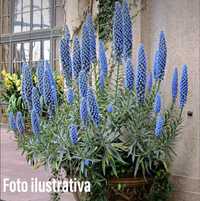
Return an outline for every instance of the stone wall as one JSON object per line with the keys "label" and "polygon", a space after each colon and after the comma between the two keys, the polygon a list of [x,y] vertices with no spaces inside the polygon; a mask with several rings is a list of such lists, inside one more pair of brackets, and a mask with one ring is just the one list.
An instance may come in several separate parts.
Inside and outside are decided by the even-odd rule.
{"label": "stone wall", "polygon": [[[172,170],[174,177],[172,178],[177,187],[177,191],[174,195],[174,200],[179,201],[200,200],[200,0],[146,0],[143,4],[146,2],[145,8],[138,17],[134,28],[140,30],[135,33],[136,42],[135,46],[138,46],[139,42],[143,42],[147,53],[149,67],[152,67],[152,57],[153,59],[158,43],[159,33],[162,29],[166,35],[168,51],[167,68],[167,74],[162,86],[164,94],[162,94],[165,98],[165,104],[169,103],[171,97],[170,92],[171,77],[174,66],[178,67],[180,73],[183,64],[187,64],[189,68],[189,96],[187,105],[184,111],[184,127],[182,135],[181,134],[177,140],[176,147],[177,156],[174,161],[172,168]],[[193,116],[189,117],[187,114],[188,110],[193,112]]]}

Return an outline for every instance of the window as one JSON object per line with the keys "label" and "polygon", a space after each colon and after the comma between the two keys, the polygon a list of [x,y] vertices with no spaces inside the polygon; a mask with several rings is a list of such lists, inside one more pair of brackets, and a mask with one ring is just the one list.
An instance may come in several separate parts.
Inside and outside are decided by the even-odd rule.
{"label": "window", "polygon": [[15,15],[13,29],[14,33],[20,32],[24,32],[32,30],[36,30],[50,28],[51,26],[51,7],[50,0],[16,0],[15,3],[15,9],[14,7]]}
{"label": "window", "polygon": [[[1,36],[0,43],[0,65],[1,69],[7,69],[7,71],[16,72],[21,70],[21,64],[25,61],[29,63],[34,69],[37,65],[37,64],[40,59],[48,60],[54,67],[59,69],[60,64],[59,59],[59,53],[58,46],[61,35],[60,29],[64,26],[64,11],[63,0],[0,0],[0,32]],[[51,31],[50,28],[54,28],[55,31]]]}

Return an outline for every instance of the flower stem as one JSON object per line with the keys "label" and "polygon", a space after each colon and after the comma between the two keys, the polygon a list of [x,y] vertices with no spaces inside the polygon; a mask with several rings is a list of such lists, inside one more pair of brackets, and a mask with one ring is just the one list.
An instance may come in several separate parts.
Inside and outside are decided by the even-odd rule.
{"label": "flower stem", "polygon": [[117,70],[116,79],[115,92],[115,104],[117,100],[118,91],[119,83],[119,76],[120,64],[118,60],[117,65]]}

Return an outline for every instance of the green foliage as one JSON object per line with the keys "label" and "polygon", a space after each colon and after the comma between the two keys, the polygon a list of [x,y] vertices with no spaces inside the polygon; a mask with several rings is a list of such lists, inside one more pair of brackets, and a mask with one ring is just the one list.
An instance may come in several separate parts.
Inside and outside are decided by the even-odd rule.
{"label": "green foliage", "polygon": [[169,200],[170,196],[170,195],[173,191],[173,187],[171,183],[170,182],[169,178],[170,174],[164,170],[160,170],[158,171],[157,171],[155,176],[149,195],[148,193],[148,198],[145,199],[148,201],[165,201]]}

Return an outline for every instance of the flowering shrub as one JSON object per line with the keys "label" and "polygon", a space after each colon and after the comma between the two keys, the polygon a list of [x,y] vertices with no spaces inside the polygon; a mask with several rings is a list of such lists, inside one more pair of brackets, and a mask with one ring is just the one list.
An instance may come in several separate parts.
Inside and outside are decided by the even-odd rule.
{"label": "flowering shrub", "polygon": [[[173,75],[171,88],[172,100],[170,105],[163,105],[161,87],[165,73],[167,54],[167,46],[164,32],[161,33],[152,71],[147,76],[147,66],[144,45],[139,46],[137,58],[137,67],[133,66],[131,57],[132,47],[132,26],[128,11],[127,0],[122,4],[116,2],[113,26],[113,58],[116,74],[114,81],[115,86],[111,86],[107,74],[109,69],[103,41],[99,41],[98,56],[96,60],[96,42],[94,38],[96,34],[92,24],[91,16],[88,16],[83,26],[80,38],[76,35],[71,48],[70,37],[67,27],[64,37],[61,41],[60,46],[61,59],[66,87],[63,102],[57,102],[58,87],[49,64],[45,62],[42,70],[38,68],[38,84],[33,86],[30,73],[26,64],[23,65],[23,72],[27,71],[26,75],[23,74],[22,89],[23,98],[29,109],[32,125],[33,136],[20,138],[19,143],[27,157],[33,164],[41,164],[47,166],[57,173],[65,169],[66,176],[71,178],[75,177],[81,180],[86,179],[92,182],[92,191],[83,199],[92,201],[106,200],[108,184],[111,177],[132,177],[136,176],[153,177],[160,170],[167,171],[174,152],[173,147],[175,138],[179,132],[179,126],[181,122],[181,115],[187,100],[188,86],[187,66],[184,64],[180,80],[179,100],[177,100],[178,90],[178,69],[176,68]],[[25,134],[22,114],[18,111],[15,125],[13,113],[9,114],[10,127],[21,136]],[[93,70],[98,67],[99,71],[98,77],[93,84]],[[45,106],[48,112],[46,116],[41,116],[40,111]],[[124,84],[120,86],[120,71],[122,67]],[[40,99],[44,100],[44,105],[40,105]]]}

